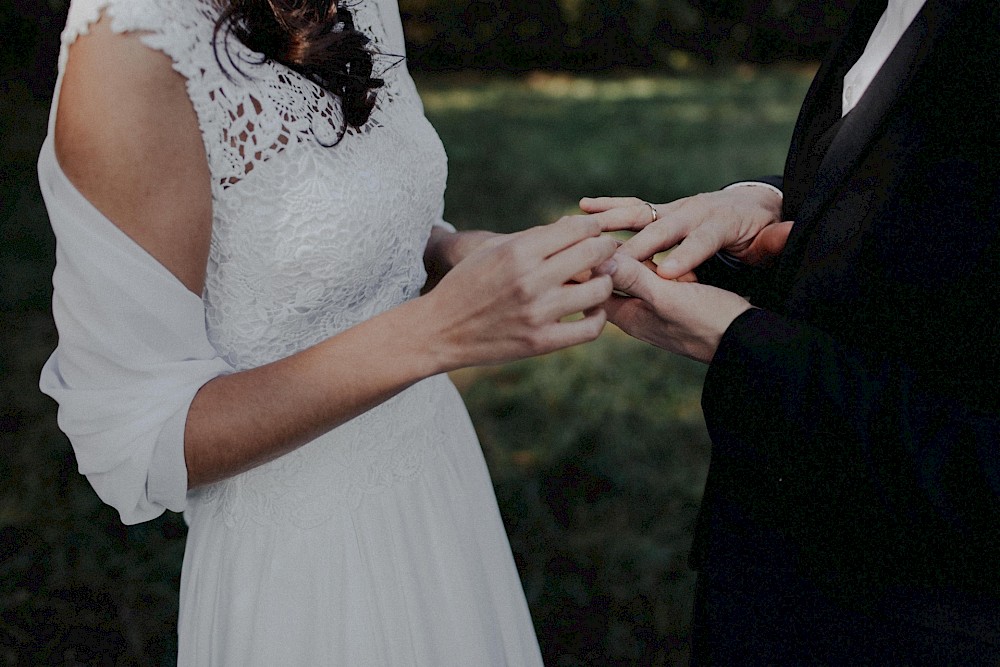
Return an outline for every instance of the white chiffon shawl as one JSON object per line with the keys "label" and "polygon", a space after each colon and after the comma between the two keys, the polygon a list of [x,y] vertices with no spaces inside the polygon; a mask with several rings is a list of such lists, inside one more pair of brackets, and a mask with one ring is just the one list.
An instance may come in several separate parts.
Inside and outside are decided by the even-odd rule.
{"label": "white chiffon shawl", "polygon": [[39,388],[58,402],[58,425],[71,441],[80,468],[102,500],[117,509],[124,523],[131,524],[155,518],[165,510],[182,511],[186,505],[187,477],[182,440],[188,409],[197,391],[210,379],[233,371],[208,341],[203,301],[103,215],[74,188],[57,163],[50,133],[42,148],[38,165],[39,181],[57,243],[54,277],[53,312],[59,336],[58,346],[42,369]]}

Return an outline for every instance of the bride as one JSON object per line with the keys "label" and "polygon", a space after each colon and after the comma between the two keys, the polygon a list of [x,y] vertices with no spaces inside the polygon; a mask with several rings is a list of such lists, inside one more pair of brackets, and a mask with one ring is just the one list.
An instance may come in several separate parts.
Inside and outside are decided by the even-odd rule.
{"label": "bride", "polygon": [[[507,361],[594,339],[604,324],[613,241],[600,237],[598,221],[577,217],[508,236],[456,232],[440,219],[446,173],[443,147],[427,122],[406,65],[387,56],[404,53],[398,9],[394,0],[266,2],[243,0],[73,0],[63,37],[59,79],[38,170],[57,243],[53,309],[61,340],[42,372],[41,387],[59,402],[59,424],[72,441],[80,470],[127,524],[153,519],[167,509],[184,512],[189,529],[181,582],[179,656],[180,665],[540,665],[538,646],[478,443],[459,396],[444,373],[463,366]],[[435,286],[420,295],[429,271]]]}

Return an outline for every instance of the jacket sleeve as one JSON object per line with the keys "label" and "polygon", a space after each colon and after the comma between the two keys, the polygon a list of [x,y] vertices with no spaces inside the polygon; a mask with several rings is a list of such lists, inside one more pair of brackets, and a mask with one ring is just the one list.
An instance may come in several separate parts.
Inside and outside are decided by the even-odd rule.
{"label": "jacket sleeve", "polygon": [[836,489],[836,494],[810,500],[832,515],[856,516],[857,507],[873,507],[878,522],[923,534],[936,531],[965,538],[996,540],[1000,535],[1000,414],[934,390],[935,385],[900,361],[844,346],[817,328],[761,309],[751,309],[737,318],[727,330],[707,374],[703,397],[705,415],[718,455],[748,461],[806,497],[820,489]]}

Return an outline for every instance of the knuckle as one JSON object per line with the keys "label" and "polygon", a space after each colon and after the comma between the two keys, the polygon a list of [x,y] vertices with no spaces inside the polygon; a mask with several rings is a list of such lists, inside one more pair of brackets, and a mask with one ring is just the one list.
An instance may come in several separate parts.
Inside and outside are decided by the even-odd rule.
{"label": "knuckle", "polygon": [[597,305],[604,302],[610,295],[614,288],[613,281],[610,276],[598,276],[593,278],[584,286],[586,289],[585,296],[589,306]]}
{"label": "knuckle", "polygon": [[544,332],[538,331],[526,337],[525,342],[525,346],[528,352],[533,355],[538,355],[549,351],[551,347],[548,335]]}
{"label": "knuckle", "polygon": [[580,343],[592,341],[599,337],[602,332],[607,320],[603,313],[592,315],[576,329],[573,335],[573,343]]}
{"label": "knuckle", "polygon": [[627,266],[620,267],[615,277],[616,278],[615,282],[619,285],[627,290],[633,287],[637,282],[639,277],[634,264],[630,263]]}
{"label": "knuckle", "polygon": [[519,276],[510,283],[510,293],[516,303],[522,304],[531,302],[534,297],[534,292],[530,283],[526,280],[524,276]]}
{"label": "knuckle", "polygon": [[590,267],[595,266],[612,255],[616,246],[612,240],[601,237],[594,237],[584,241],[586,253],[586,261]]}
{"label": "knuckle", "polygon": [[530,330],[537,330],[543,326],[544,320],[537,305],[528,308],[525,314],[525,322]]}
{"label": "knuckle", "polygon": [[606,258],[614,254],[617,250],[620,244],[620,242],[609,236],[600,236],[598,240],[602,254]]}
{"label": "knuckle", "polygon": [[603,301],[609,298],[614,288],[613,279],[609,276],[602,276],[596,281],[599,291],[599,295]]}
{"label": "knuckle", "polygon": [[500,253],[498,258],[514,277],[514,282],[519,283],[525,283],[527,276],[533,268],[533,262],[527,253],[527,248],[525,244],[521,243],[511,243],[504,246]]}
{"label": "knuckle", "polygon": [[696,215],[705,213],[712,209],[714,204],[714,199],[711,193],[699,193],[679,201],[680,208],[685,209],[685,213],[692,213]]}
{"label": "knuckle", "polygon": [[577,216],[577,223],[580,227],[581,233],[589,237],[596,237],[600,235],[603,230],[602,229],[599,220],[592,216]]}
{"label": "knuckle", "polygon": [[602,333],[604,328],[608,321],[607,314],[603,309],[593,316],[590,322],[589,332],[591,340],[596,339]]}
{"label": "knuckle", "polygon": [[520,254],[520,248],[523,242],[523,238],[512,239],[508,242],[497,246],[493,251],[497,260],[508,265],[512,264]]}

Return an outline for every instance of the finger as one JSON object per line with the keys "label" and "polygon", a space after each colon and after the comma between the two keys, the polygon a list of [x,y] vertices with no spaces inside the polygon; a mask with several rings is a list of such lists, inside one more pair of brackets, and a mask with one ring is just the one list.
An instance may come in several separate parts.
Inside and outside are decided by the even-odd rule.
{"label": "finger", "polygon": [[719,226],[713,225],[702,225],[693,229],[689,235],[660,262],[657,272],[661,277],[672,280],[692,271],[702,265],[707,259],[727,247],[726,230]]}
{"label": "finger", "polygon": [[550,283],[562,285],[585,271],[591,271],[613,256],[618,246],[616,241],[608,237],[597,237],[585,239],[549,257],[543,264],[538,274],[538,279]]}
{"label": "finger", "polygon": [[[633,205],[610,208],[604,211],[592,213],[589,217],[596,221],[604,232],[628,230],[635,231],[640,230],[654,222],[653,205],[639,200],[634,200]],[[658,212],[656,217],[660,217]]]}
{"label": "finger", "polygon": [[566,216],[550,224],[532,228],[518,233],[509,241],[509,252],[522,253],[536,260],[541,260],[556,254],[586,239],[599,236],[602,231],[598,223],[589,216]]}
{"label": "finger", "polygon": [[634,197],[603,197],[593,198],[585,197],[580,200],[579,205],[582,210],[588,213],[598,213],[616,208],[636,206],[642,204],[644,201]]}
{"label": "finger", "polygon": [[604,308],[593,308],[588,311],[583,318],[569,321],[553,323],[545,332],[544,347],[549,351],[563,348],[591,341],[597,338],[602,332],[607,321],[607,317]]}
{"label": "finger", "polygon": [[619,253],[615,257],[617,264],[616,271],[612,274],[613,288],[644,301],[652,302],[656,294],[656,290],[667,282],[634,258]]}
{"label": "finger", "polygon": [[612,279],[608,276],[599,276],[585,282],[577,284],[572,283],[562,286],[551,294],[546,305],[547,319],[559,319],[568,315],[587,311],[600,306],[608,299],[612,292]]}
{"label": "finger", "polygon": [[685,274],[674,279],[678,282],[693,283],[699,282],[695,273],[693,271]]}
{"label": "finger", "polygon": [[662,251],[672,248],[683,240],[689,231],[682,221],[673,219],[662,219],[654,223],[650,224],[623,243],[620,252],[640,261],[648,259]]}
{"label": "finger", "polygon": [[[610,276],[614,271],[617,266],[612,256],[594,268],[585,270],[572,276],[567,282],[572,283],[583,283],[596,276],[602,275],[606,275]],[[615,241],[616,245],[621,246],[620,242]]]}

